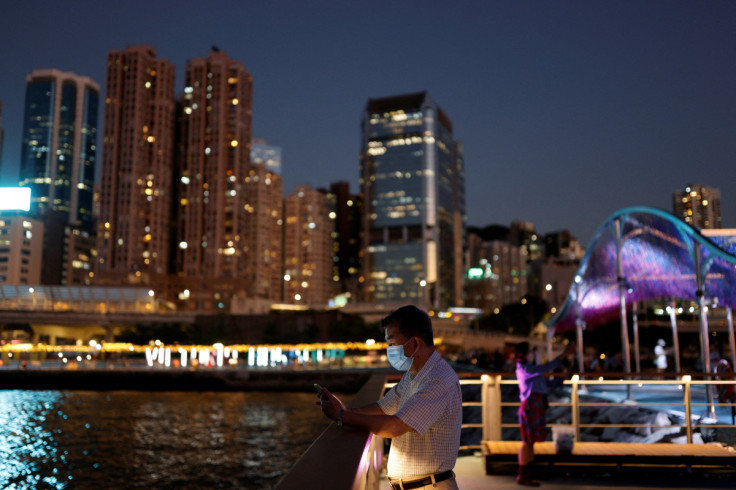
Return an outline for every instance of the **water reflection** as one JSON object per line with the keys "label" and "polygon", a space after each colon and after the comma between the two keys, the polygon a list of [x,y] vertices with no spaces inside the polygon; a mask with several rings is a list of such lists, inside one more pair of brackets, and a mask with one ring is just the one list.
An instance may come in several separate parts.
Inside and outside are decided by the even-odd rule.
{"label": "water reflection", "polygon": [[318,409],[310,409],[314,397],[309,393],[201,393],[11,391],[0,391],[0,487],[29,488],[147,488],[153,486],[172,486],[226,488],[271,488],[328,424]]}

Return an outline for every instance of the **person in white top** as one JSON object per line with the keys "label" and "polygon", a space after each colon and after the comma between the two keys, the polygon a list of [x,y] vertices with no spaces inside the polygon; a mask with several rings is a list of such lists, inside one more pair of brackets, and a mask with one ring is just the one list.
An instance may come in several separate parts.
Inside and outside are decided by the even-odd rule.
{"label": "person in white top", "polygon": [[458,377],[450,365],[435,350],[431,321],[426,312],[412,305],[406,305],[389,314],[381,323],[385,330],[388,360],[395,369],[406,372],[400,381],[377,402],[357,409],[347,409],[340,399],[326,389],[318,395],[323,412],[329,418],[337,421],[338,426],[346,425],[371,432],[379,436],[392,439],[387,466],[388,480],[391,488],[408,490],[428,487],[437,490],[458,489],[453,469],[458,455],[462,420],[462,397]]}
{"label": "person in white top", "polygon": [[659,339],[656,346],[654,348],[655,360],[655,364],[657,368],[658,372],[663,372],[667,369],[668,365],[666,352],[665,347],[666,343],[663,339]]}

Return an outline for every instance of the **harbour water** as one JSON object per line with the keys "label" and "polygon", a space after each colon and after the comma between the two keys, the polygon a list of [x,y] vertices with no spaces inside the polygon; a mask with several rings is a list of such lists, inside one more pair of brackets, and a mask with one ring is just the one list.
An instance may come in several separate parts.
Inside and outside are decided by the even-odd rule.
{"label": "harbour water", "polygon": [[0,488],[30,489],[41,488],[221,488],[266,489],[273,487],[329,423],[314,404],[315,396],[310,393],[210,392],[50,391],[0,390]]}

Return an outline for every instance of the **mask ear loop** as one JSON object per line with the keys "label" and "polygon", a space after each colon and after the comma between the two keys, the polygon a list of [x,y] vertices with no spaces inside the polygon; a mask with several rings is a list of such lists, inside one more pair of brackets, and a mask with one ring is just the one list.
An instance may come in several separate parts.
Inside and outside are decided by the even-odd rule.
{"label": "mask ear loop", "polygon": [[[406,356],[408,357],[414,357],[418,348],[418,341],[417,343],[417,347],[415,349],[414,354],[413,352],[412,356]],[[411,340],[415,340],[416,342],[416,337],[413,337],[406,342],[407,343],[411,342]],[[406,355],[406,353],[404,349],[404,354]],[[405,343],[404,345],[406,345]]]}

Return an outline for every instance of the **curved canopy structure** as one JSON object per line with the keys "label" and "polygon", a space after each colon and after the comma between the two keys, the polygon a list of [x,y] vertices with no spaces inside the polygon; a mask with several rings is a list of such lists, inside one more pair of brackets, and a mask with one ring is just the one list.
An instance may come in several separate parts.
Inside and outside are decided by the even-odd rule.
{"label": "curved canopy structure", "polygon": [[567,331],[575,327],[577,321],[591,327],[620,318],[628,303],[662,298],[699,300],[703,298],[710,304],[716,301],[719,306],[736,308],[736,237],[719,236],[707,237],[697,230],[671,214],[655,208],[643,207],[629,207],[616,212],[603,223],[594,236],[579,267],[575,281],[563,306],[557,314],[547,322],[550,333]]}

